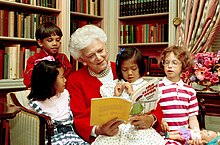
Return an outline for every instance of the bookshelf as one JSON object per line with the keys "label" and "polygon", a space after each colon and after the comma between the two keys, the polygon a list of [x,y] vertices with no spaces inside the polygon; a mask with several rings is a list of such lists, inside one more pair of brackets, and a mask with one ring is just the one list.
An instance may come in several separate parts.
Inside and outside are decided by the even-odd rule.
{"label": "bookshelf", "polygon": [[[105,26],[103,26],[104,20],[104,10],[101,8],[105,8],[104,7],[105,0],[71,0],[70,5],[70,35],[78,28],[83,26],[87,24],[94,24],[102,28]],[[70,59],[73,65],[73,69],[76,70],[78,70],[83,65],[71,58],[71,59]]]}
{"label": "bookshelf", "polygon": [[[5,45],[11,45],[18,44],[20,48],[24,47],[28,47],[37,46],[34,36],[37,25],[36,22],[51,19],[60,27],[63,33],[61,47],[59,51],[66,54],[71,59],[70,54],[68,50],[68,45],[70,36],[75,30],[77,28],[90,23],[95,24],[107,31],[105,23],[104,18],[107,12],[105,9],[106,7],[107,9],[109,1],[107,0],[67,0],[63,1],[57,0],[49,0],[51,1],[43,0],[31,0],[27,1],[11,0],[0,0],[0,52],[5,50]],[[0,90],[5,89],[9,89],[14,90],[18,89],[25,88],[22,77],[4,78],[4,74],[1,75],[0,71],[0,84]],[[13,21],[9,21],[9,12],[14,12],[14,17]],[[30,23],[30,25],[23,25],[27,21],[26,17],[28,16],[28,23],[30,18],[35,23]],[[22,22],[19,26],[20,29],[18,29],[18,22],[17,16],[15,17],[15,13],[19,15],[19,22],[22,17]],[[77,71],[78,68],[78,63],[75,62],[74,66]],[[0,59],[4,59],[4,53],[0,55]],[[27,27],[31,34],[26,35]],[[45,18],[39,17],[45,15],[50,18]],[[23,68],[18,70],[22,71],[25,67],[24,65]],[[83,22],[79,25],[76,23]],[[113,5],[110,7],[114,7],[117,5]],[[0,67],[4,65],[0,63]],[[7,13],[5,14],[5,10]],[[38,16],[36,19],[36,15]],[[7,25],[10,24],[10,26]]]}
{"label": "bookshelf", "polygon": [[[37,26],[41,23],[45,21],[51,21],[57,24],[62,30],[64,34],[69,30],[65,28],[70,23],[63,25],[62,21],[68,21],[68,16],[64,10],[68,8],[68,0],[64,3],[58,0],[44,1],[46,0],[37,0],[23,1],[21,2],[17,0],[0,0],[0,49],[2,53],[0,57],[2,64],[0,64],[0,89],[4,90],[5,89],[10,89],[14,90],[24,88],[23,79],[22,73],[25,67],[25,62],[28,57],[33,54],[37,52],[37,44],[35,38],[35,31]],[[68,42],[68,37],[64,35],[62,38],[62,45],[60,51],[66,54],[67,50],[62,48],[67,48]],[[12,69],[16,70],[11,72],[11,68]],[[6,69],[8,70],[6,74]],[[9,55],[6,57],[4,56]],[[9,54],[11,57],[10,59]]]}
{"label": "bookshelf", "polygon": [[145,58],[147,66],[146,76],[164,76],[163,71],[157,67],[157,58],[160,54],[163,49],[169,46],[174,44],[176,29],[173,24],[173,20],[177,14],[177,1],[175,0],[169,1],[171,0],[118,0],[118,41],[117,41],[119,49],[123,47],[136,47],[140,49]]}

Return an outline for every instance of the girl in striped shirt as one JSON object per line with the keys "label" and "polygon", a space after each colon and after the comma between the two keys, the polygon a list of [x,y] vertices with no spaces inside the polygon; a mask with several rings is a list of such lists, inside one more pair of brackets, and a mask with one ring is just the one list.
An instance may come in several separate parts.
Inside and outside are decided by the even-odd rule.
{"label": "girl in striped shirt", "polygon": [[189,51],[185,48],[178,46],[172,46],[163,50],[161,54],[158,62],[160,67],[165,71],[166,76],[160,81],[159,88],[162,94],[159,103],[162,109],[163,117],[161,127],[163,131],[174,131],[179,129],[183,126],[187,128],[195,129],[199,129],[199,124],[197,119],[198,111],[198,102],[196,96],[196,91],[190,86],[184,83],[180,77],[182,72],[193,66],[193,60]]}

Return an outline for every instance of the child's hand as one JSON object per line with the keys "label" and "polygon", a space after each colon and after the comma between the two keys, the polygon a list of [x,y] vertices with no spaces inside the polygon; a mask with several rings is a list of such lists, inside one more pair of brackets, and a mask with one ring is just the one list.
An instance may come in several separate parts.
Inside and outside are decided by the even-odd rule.
{"label": "child's hand", "polygon": [[133,92],[133,89],[132,85],[128,82],[125,82],[123,86],[123,87],[130,96]]}
{"label": "child's hand", "polygon": [[123,87],[122,83],[120,82],[118,83],[117,83],[114,89],[114,96],[120,96],[122,93],[124,88]]}
{"label": "child's hand", "polygon": [[168,131],[170,131],[169,127],[166,121],[162,121],[161,125],[161,129],[165,132]]}

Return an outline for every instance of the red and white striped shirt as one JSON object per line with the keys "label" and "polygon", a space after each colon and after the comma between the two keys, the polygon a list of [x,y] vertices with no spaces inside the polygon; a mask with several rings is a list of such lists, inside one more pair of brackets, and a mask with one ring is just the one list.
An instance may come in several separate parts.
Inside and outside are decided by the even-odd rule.
{"label": "red and white striped shirt", "polygon": [[171,131],[173,130],[177,130],[184,125],[187,129],[189,125],[189,117],[192,116],[198,115],[198,110],[199,110],[198,106],[198,102],[196,96],[196,91],[190,86],[186,84],[181,80],[178,82],[172,82],[165,77],[160,81],[159,86],[159,91],[161,91],[161,98],[159,102],[162,110],[163,112],[163,120],[167,122]]}

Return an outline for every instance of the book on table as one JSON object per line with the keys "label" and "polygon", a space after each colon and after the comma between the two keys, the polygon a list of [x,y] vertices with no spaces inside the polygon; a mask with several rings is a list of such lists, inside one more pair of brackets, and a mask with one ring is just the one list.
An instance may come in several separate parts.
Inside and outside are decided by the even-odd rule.
{"label": "book on table", "polygon": [[146,113],[151,111],[156,108],[157,103],[159,99],[159,95],[158,91],[159,81],[156,77],[142,86],[134,92],[131,96],[131,100],[129,100],[119,97],[113,97],[97,98],[93,98],[91,101],[91,110],[90,125],[92,126],[97,125],[101,125],[106,123],[113,119],[118,118],[116,119],[121,120],[128,124],[129,115],[133,115],[138,114],[144,111]]}

